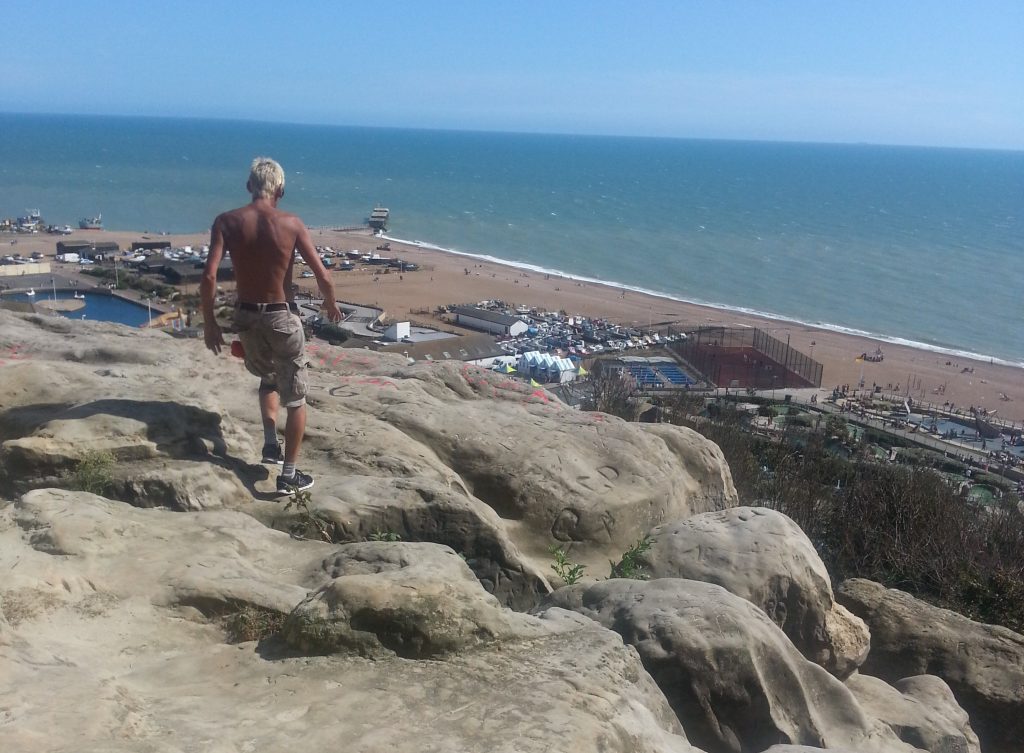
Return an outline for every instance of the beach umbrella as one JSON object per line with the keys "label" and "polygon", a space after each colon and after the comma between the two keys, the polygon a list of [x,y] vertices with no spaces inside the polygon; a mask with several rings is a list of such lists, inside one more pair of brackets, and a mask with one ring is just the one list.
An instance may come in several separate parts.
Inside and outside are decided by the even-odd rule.
{"label": "beach umbrella", "polygon": [[578,375],[582,377],[588,375],[589,373],[582,365],[578,367]]}
{"label": "beach umbrella", "polygon": [[536,380],[531,378],[530,383],[531,387],[541,387],[541,384],[536,381]]}
{"label": "beach umbrella", "polygon": [[516,372],[516,370],[511,364],[507,364],[505,367],[505,373],[511,374]]}

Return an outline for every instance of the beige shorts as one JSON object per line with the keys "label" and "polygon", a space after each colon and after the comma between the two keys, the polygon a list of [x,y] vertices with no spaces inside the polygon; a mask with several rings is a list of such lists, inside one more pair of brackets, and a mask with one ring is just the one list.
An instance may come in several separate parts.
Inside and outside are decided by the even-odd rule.
{"label": "beige shorts", "polygon": [[304,332],[300,318],[288,310],[265,312],[251,311],[236,308],[234,315],[234,327],[244,347],[246,368],[261,379],[260,392],[275,391],[279,393],[282,405],[289,408],[304,405],[308,387],[307,381]]}

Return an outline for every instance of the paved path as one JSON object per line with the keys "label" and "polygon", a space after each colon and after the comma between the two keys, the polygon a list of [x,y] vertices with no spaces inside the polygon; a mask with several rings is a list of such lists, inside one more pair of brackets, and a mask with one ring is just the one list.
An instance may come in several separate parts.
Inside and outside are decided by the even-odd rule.
{"label": "paved path", "polygon": [[[949,440],[918,431],[911,431],[893,425],[892,420],[868,412],[863,415],[819,399],[811,404],[810,399],[812,393],[820,399],[821,391],[814,389],[809,390],[787,390],[786,393],[791,395],[791,402],[805,409],[829,415],[838,415],[851,424],[862,427],[868,427],[892,436],[901,438],[915,445],[927,448],[962,460],[977,467],[984,467],[1012,479],[1019,480],[1024,474],[1019,467],[1007,466],[990,457],[989,452],[1001,449],[998,441],[989,440],[991,447],[984,449],[973,446],[966,440]],[[784,401],[776,399],[776,404],[785,405]],[[762,397],[770,396],[762,393]]]}

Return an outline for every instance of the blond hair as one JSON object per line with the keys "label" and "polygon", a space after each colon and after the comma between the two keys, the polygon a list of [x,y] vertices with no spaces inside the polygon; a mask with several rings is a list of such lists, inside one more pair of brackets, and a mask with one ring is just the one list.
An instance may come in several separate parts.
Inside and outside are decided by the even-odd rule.
{"label": "blond hair", "polygon": [[257,157],[252,162],[247,186],[253,198],[275,198],[279,191],[283,192],[285,181],[285,177],[283,169],[279,163],[267,157]]}

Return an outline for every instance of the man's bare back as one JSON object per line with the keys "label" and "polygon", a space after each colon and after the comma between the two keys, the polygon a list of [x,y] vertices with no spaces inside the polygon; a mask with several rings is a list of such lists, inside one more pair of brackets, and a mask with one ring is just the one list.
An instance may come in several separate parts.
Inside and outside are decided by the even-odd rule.
{"label": "man's bare back", "polygon": [[211,246],[221,245],[228,250],[232,259],[237,289],[238,300],[257,303],[292,300],[291,286],[294,251],[303,235],[308,244],[308,234],[301,220],[295,215],[279,210],[268,202],[254,202],[248,205],[222,214],[214,221]]}
{"label": "man's bare back", "polygon": [[236,284],[238,301],[248,303],[278,303],[293,300],[291,287],[294,252],[298,252],[313,273],[324,299],[323,309],[327,319],[335,323],[341,319],[329,273],[317,253],[307,228],[298,216],[277,209],[277,203],[283,194],[283,189],[272,196],[256,196],[250,204],[221,214],[215,219],[211,231],[211,244],[200,289],[204,316],[204,336],[207,347],[217,354],[224,344],[221,330],[215,319],[214,308],[217,270],[225,252],[230,253]]}

